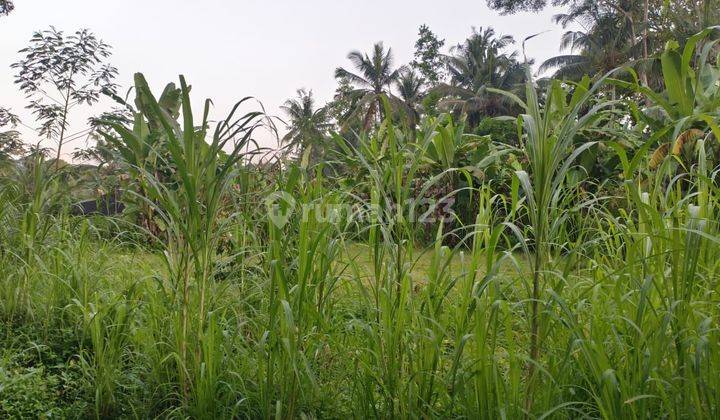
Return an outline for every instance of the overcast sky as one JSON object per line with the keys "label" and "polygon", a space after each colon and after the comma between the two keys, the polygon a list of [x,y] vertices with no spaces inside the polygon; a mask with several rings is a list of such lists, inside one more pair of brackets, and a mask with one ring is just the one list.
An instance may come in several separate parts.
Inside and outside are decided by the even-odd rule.
{"label": "overcast sky", "polygon": [[[382,41],[393,50],[398,65],[411,61],[419,25],[426,24],[449,46],[462,42],[471,32],[472,27],[493,26],[497,33],[513,35],[519,42],[530,34],[549,31],[527,42],[527,54],[538,62],[557,54],[562,28],[552,23],[551,17],[560,10],[550,8],[538,14],[525,13],[504,17],[488,9],[484,0],[453,1],[421,0],[386,1],[376,0],[194,0],[130,0],[118,1],[96,0],[15,0],[16,10],[8,16],[0,18],[0,70],[0,105],[12,108],[27,124],[35,125],[23,109],[26,101],[13,83],[14,72],[8,66],[20,58],[17,51],[25,46],[34,31],[54,26],[66,32],[88,27],[113,48],[112,62],[119,70],[118,83],[125,88],[131,85],[133,72],[143,72],[154,90],[159,93],[167,82],[176,81],[178,74],[184,74],[193,88],[193,100],[198,106],[205,97],[214,101],[213,117],[221,119],[236,101],[245,96],[257,96],[270,114],[280,114],[280,105],[300,87],[312,89],[320,105],[331,98],[336,85],[333,75],[336,66],[350,66],[345,56],[351,50],[369,51],[374,42]],[[74,115],[72,131],[81,130],[90,113],[81,112]],[[64,150],[65,154],[84,144],[79,139]],[[275,146],[270,137],[264,136],[264,145]],[[26,141],[33,136],[25,130]],[[93,115],[103,108],[99,107],[92,110]]]}

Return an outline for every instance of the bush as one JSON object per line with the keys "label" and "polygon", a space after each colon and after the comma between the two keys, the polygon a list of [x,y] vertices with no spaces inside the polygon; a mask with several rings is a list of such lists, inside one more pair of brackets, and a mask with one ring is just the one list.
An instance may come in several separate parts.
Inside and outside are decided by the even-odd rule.
{"label": "bush", "polygon": [[505,144],[516,146],[518,145],[517,130],[515,123],[511,121],[500,120],[493,118],[484,118],[474,130],[474,134],[481,135],[489,135],[493,141]]}

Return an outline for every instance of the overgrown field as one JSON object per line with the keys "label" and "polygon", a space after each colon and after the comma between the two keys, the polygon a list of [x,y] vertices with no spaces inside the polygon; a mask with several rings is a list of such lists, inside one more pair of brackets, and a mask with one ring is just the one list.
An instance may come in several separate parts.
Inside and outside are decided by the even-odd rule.
{"label": "overgrown field", "polygon": [[[0,418],[153,418],[720,418],[720,258],[718,164],[720,69],[689,41],[684,51],[670,44],[662,57],[666,91],[656,92],[640,85],[630,70],[572,84],[550,81],[542,88],[529,77],[521,95],[494,90],[519,106],[517,146],[467,133],[461,116],[424,117],[416,129],[397,122],[387,97],[379,101],[384,119],[372,130],[332,137],[334,155],[318,162],[310,148],[297,158],[259,165],[252,133],[264,121],[260,112],[241,113],[246,101],[216,125],[190,108],[189,89],[183,78],[156,98],[138,73],[132,121],[103,120],[104,140],[116,159],[109,170],[121,186],[127,207],[121,216],[77,216],[70,202],[78,178],[67,168],[34,154],[4,166],[0,201]],[[654,100],[655,113],[638,110],[637,102]],[[634,101],[612,100],[616,92],[625,91]],[[596,177],[598,164],[610,174]]]}

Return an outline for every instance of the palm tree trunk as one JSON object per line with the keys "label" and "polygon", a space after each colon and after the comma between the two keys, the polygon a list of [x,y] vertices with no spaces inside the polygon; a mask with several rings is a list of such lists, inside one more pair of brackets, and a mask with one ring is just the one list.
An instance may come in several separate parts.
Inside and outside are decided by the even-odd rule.
{"label": "palm tree trunk", "polygon": [[[643,58],[644,62],[643,65],[647,65],[648,55],[648,36],[649,14],[649,0],[644,0],[644,7],[643,30]],[[647,73],[644,67],[641,67],[640,78],[642,83],[646,86],[648,85]]]}
{"label": "palm tree trunk", "polygon": [[384,107],[382,99],[383,92],[378,92],[380,93],[376,93],[377,105],[377,115],[378,119],[377,124],[381,123],[385,115],[384,114]]}
{"label": "palm tree trunk", "polygon": [[370,103],[364,119],[363,127],[365,131],[368,131],[372,125],[376,110],[377,103],[375,101],[371,101]]}

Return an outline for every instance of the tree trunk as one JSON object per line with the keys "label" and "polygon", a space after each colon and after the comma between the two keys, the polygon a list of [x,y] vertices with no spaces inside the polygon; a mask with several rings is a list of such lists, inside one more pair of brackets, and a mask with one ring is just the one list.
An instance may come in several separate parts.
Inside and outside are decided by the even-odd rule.
{"label": "tree trunk", "polygon": [[59,165],[61,154],[61,150],[63,143],[65,133],[66,129],[67,119],[67,115],[69,107],[70,95],[70,87],[68,87],[66,94],[61,125],[61,129],[59,137],[55,166],[56,170],[59,170]]}
{"label": "tree trunk", "polygon": [[[649,14],[649,0],[644,0],[644,6],[643,29],[643,40],[642,38],[643,46],[643,66],[647,65],[648,57],[649,57],[648,50],[648,36]],[[640,78],[643,85],[647,86],[648,84],[647,73],[645,68],[641,66]]]}

